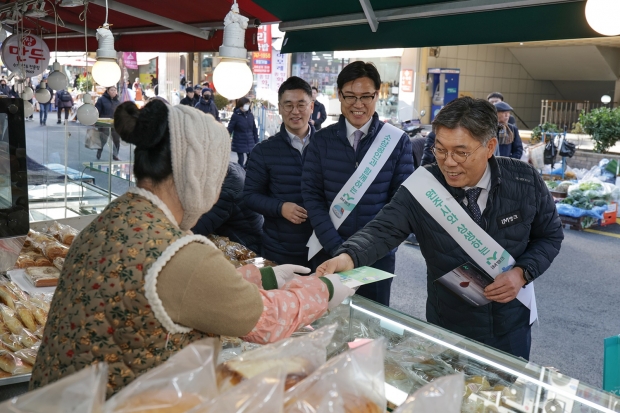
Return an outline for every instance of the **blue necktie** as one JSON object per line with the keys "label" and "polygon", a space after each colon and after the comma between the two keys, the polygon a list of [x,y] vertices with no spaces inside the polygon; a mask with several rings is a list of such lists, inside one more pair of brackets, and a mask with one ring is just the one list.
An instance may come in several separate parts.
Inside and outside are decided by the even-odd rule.
{"label": "blue necktie", "polygon": [[469,189],[465,191],[468,202],[468,208],[471,213],[472,217],[477,224],[482,227],[482,216],[480,208],[477,202],[479,196],[483,188],[478,187],[474,187]]}

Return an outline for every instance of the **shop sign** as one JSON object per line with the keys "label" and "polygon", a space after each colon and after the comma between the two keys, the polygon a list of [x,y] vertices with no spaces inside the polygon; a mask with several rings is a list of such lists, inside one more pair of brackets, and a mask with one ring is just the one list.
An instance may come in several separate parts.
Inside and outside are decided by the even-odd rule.
{"label": "shop sign", "polygon": [[411,69],[410,69],[401,70],[400,91],[404,92],[413,92],[413,70]]}
{"label": "shop sign", "polygon": [[252,69],[255,74],[271,74],[272,54],[272,44],[271,25],[259,25],[257,36],[258,52],[252,52]]}
{"label": "shop sign", "polygon": [[122,58],[126,68],[136,70],[134,69],[138,69],[137,59],[136,52],[123,52]]}
{"label": "shop sign", "polygon": [[49,65],[50,57],[50,52],[48,47],[44,41],[37,36],[29,34],[25,36],[16,34],[13,34],[3,41],[1,54],[4,65],[10,72],[23,71],[24,77],[32,77],[43,73]]}
{"label": "shop sign", "polygon": [[286,56],[279,52],[274,50],[273,52],[274,56],[273,64],[272,81],[272,89],[277,90],[281,85],[288,77],[287,73],[286,60]]}

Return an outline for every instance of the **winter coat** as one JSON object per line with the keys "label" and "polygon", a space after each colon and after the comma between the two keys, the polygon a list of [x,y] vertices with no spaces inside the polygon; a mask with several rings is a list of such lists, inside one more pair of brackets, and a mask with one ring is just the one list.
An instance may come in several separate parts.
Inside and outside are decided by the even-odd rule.
{"label": "winter coat", "polygon": [[[281,215],[282,205],[286,202],[292,202],[304,208],[301,189],[302,167],[302,154],[292,146],[284,124],[278,133],[256,145],[250,155],[247,165],[247,172],[244,191],[244,200],[247,207],[264,216],[262,243],[263,247],[263,257],[281,263],[308,265],[308,249],[306,245],[312,233],[312,227],[309,220],[301,224],[293,224]],[[310,143],[315,138],[315,130],[311,127]]]}
{"label": "winter coat", "polygon": [[260,246],[263,223],[263,217],[246,206],[243,197],[244,183],[246,175],[245,170],[237,163],[229,162],[228,171],[222,187],[219,199],[209,212],[204,214],[192,230],[195,234],[204,235],[215,234],[227,237],[232,241],[237,242],[260,254],[261,250]]}
{"label": "winter coat", "polygon": [[114,112],[121,102],[118,97],[118,95],[113,98],[111,98],[107,91],[96,101],[95,106],[99,112],[99,118],[114,118]]}
{"label": "winter coat", "polygon": [[5,84],[6,85],[0,85],[0,95],[11,96],[11,87]]}
{"label": "winter coat", "polygon": [[510,123],[506,125],[510,128],[514,135],[514,140],[511,144],[499,145],[499,152],[500,156],[510,157],[516,159],[520,160],[523,152],[523,145],[520,137],[518,128],[514,125]]}
{"label": "winter coat", "polygon": [[[351,256],[356,266],[368,265],[401,243],[412,231],[416,236],[427,265],[427,288],[426,319],[430,322],[475,340],[480,340],[501,336],[529,324],[530,311],[517,299],[504,304],[495,302],[475,308],[435,280],[471,259],[448,233],[424,209],[404,186],[383,209],[371,223],[344,243],[336,253],[345,252]],[[562,226],[552,197],[543,180],[533,167],[523,162],[503,157],[490,157],[489,164],[491,175],[491,186],[487,206],[482,215],[485,231],[514,257],[518,266],[526,267],[531,275],[536,278],[546,271],[559,252],[563,236]],[[465,198],[464,189],[449,187],[437,163],[425,167],[460,203]],[[519,213],[521,219],[506,224],[500,219]]]}
{"label": "winter coat", "polygon": [[190,106],[194,107],[196,103],[194,99],[195,98],[190,98],[186,95],[183,99],[180,100],[180,104],[183,105]]}
{"label": "winter coat", "polygon": [[320,130],[324,121],[325,121],[327,117],[326,113],[325,106],[317,100],[314,100],[314,107],[313,112],[311,118],[314,122],[314,126],[316,131]]}
{"label": "winter coat", "polygon": [[411,143],[407,134],[403,133],[398,144],[362,198],[357,200],[357,206],[336,231],[329,217],[329,206],[351,176],[356,173],[358,164],[362,161],[384,124],[375,112],[367,135],[363,137],[355,152],[348,140],[345,119],[343,115],[338,122],[319,131],[306,149],[302,179],[302,194],[308,215],[317,236],[326,252],[333,256],[342,243],[374,218],[379,211],[390,201],[400,186],[414,170]]}
{"label": "winter coat", "polygon": [[211,114],[214,116],[217,121],[220,121],[219,114],[219,112],[212,98],[208,101],[207,101],[201,97],[198,102],[194,107],[204,112],[204,113]]}
{"label": "winter coat", "polygon": [[435,136],[436,138],[435,132],[431,132],[427,134],[424,146],[423,153],[421,160],[421,166],[429,165],[436,162],[435,157],[431,149],[435,143]]}
{"label": "winter coat", "polygon": [[232,135],[232,151],[240,153],[250,153],[251,151],[258,142],[258,133],[253,114],[249,109],[246,113],[240,109],[235,109],[235,110],[228,125],[228,130]]}
{"label": "winter coat", "polygon": [[68,93],[68,92],[64,90],[60,90],[56,92],[55,99],[55,107],[58,108],[72,108],[74,104],[73,99],[73,98],[69,92],[69,96],[72,98],[68,101],[63,101],[60,96],[66,92]]}

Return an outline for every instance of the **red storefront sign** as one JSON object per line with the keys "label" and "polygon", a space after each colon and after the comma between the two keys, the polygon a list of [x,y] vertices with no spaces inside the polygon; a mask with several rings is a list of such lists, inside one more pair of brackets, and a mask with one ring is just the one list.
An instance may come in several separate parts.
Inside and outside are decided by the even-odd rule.
{"label": "red storefront sign", "polygon": [[271,74],[272,49],[271,42],[272,44],[271,25],[263,25],[258,28],[257,38],[258,52],[252,52],[252,69],[255,74]]}
{"label": "red storefront sign", "polygon": [[137,59],[136,52],[123,52],[123,61],[125,65],[128,69],[134,69],[132,70],[138,69]]}
{"label": "red storefront sign", "polygon": [[413,70],[409,69],[404,69],[406,70],[401,70],[401,77],[400,90],[403,92],[413,92]]}

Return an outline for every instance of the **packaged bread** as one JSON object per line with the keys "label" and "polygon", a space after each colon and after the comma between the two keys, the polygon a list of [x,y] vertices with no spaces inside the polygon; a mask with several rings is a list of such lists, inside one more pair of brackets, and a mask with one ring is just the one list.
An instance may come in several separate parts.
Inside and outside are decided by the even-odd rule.
{"label": "packaged bread", "polygon": [[29,348],[25,349],[22,349],[14,352],[15,355],[23,361],[31,365],[34,365],[36,359],[37,353],[37,349]]}
{"label": "packaged bread", "polygon": [[11,333],[19,335],[22,331],[24,327],[18,319],[15,314],[14,310],[4,305],[0,305],[0,313],[2,320],[6,326],[11,332]]}
{"label": "packaged bread", "polygon": [[0,340],[0,344],[2,348],[4,348],[8,349],[13,352],[18,351],[22,349],[24,349],[24,347],[19,340],[19,336],[13,335],[15,334],[9,334],[11,335],[4,336]]}
{"label": "packaged bread", "polygon": [[65,260],[65,258],[61,257],[57,257],[57,258],[53,260],[53,264],[57,269],[61,271],[63,268]]}
{"label": "packaged bread", "polygon": [[49,227],[48,232],[54,236],[57,240],[66,245],[71,245],[76,236],[80,233],[78,230],[67,225],[55,222]]}
{"label": "packaged bread", "polygon": [[115,407],[110,413],[178,413],[184,413],[190,411],[203,402],[202,398],[195,394],[191,394],[183,393],[183,398],[181,399],[173,392],[164,392],[153,390],[137,394],[128,398],[120,405]]}
{"label": "packaged bread", "polygon": [[34,332],[37,328],[35,321],[34,316],[31,310],[27,306],[20,302],[16,302],[15,311],[19,319],[25,327]]}
{"label": "packaged bread", "polygon": [[19,334],[16,334],[17,338],[24,348],[31,348],[40,345],[40,339],[30,331],[23,327]]}
{"label": "packaged bread", "polygon": [[56,286],[60,275],[60,271],[55,267],[31,267],[25,269],[26,278],[36,287],[45,287]]}
{"label": "packaged bread", "polygon": [[12,309],[15,309],[15,301],[18,299],[6,285],[0,285],[0,301],[4,304]]}
{"label": "packaged bread", "polygon": [[49,267],[53,266],[52,262],[41,253],[33,251],[28,252],[22,253],[19,256],[15,265],[15,268],[42,267]]}
{"label": "packaged bread", "polygon": [[2,351],[0,354],[0,368],[4,371],[13,375],[27,374],[32,372],[32,365],[23,361],[11,353],[7,351]]}

